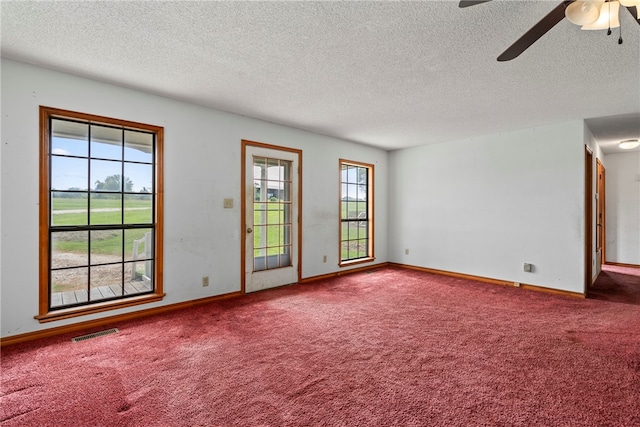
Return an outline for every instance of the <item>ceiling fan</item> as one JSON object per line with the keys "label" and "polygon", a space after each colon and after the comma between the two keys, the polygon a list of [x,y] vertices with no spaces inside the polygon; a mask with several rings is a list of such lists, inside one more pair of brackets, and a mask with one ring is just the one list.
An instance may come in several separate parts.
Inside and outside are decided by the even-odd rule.
{"label": "ceiling fan", "polygon": [[[582,25],[582,29],[608,29],[608,34],[612,33],[611,28],[619,25],[617,12],[621,4],[626,8],[640,25],[640,0],[584,0],[566,0],[563,1],[508,48],[496,59],[500,61],[508,61],[514,59],[527,49],[552,28],[566,17],[571,22],[578,25]],[[474,1],[460,1],[459,7],[464,8],[491,1],[492,0],[478,0]],[[605,27],[594,26],[594,22],[603,18],[609,21]],[[621,36],[618,43],[622,43]],[[615,7],[615,16],[612,14]],[[618,24],[614,26],[614,20]]]}

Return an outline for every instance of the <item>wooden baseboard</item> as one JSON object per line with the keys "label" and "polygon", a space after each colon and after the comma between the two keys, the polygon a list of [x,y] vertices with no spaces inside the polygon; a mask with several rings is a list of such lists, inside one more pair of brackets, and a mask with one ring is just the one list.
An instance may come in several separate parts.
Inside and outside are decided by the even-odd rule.
{"label": "wooden baseboard", "polygon": [[[189,301],[117,315],[107,317],[43,330],[5,337],[0,338],[0,347],[3,347],[24,342],[50,337],[67,333],[89,330],[102,327],[116,323],[169,312],[180,309],[192,307],[216,301],[243,296],[245,294],[240,291],[231,293]],[[341,271],[324,275],[305,278],[301,279],[299,283],[308,283],[316,281],[359,272],[376,269],[387,266],[387,262],[373,265]]]}
{"label": "wooden baseboard", "polygon": [[[0,338],[0,347],[50,337],[67,333],[87,330],[102,327],[116,323],[169,312],[180,309],[192,307],[216,301],[239,297],[245,295],[241,291],[226,294],[178,303],[93,320],[16,335]],[[335,277],[388,267],[408,269],[452,277],[465,279],[504,286],[514,286],[513,282],[503,280],[441,270],[398,263],[386,262],[347,270],[343,270],[327,274],[309,277],[301,279],[299,283],[304,284]],[[584,294],[548,288],[535,285],[521,283],[519,288],[577,298],[585,298]]]}
{"label": "wooden baseboard", "polygon": [[[423,267],[416,266],[397,263],[387,263],[391,266],[419,271],[452,277],[471,280],[504,286],[516,287],[514,282],[504,280],[471,275]],[[576,298],[584,299],[585,297],[584,293],[579,293],[555,289],[530,284],[520,283],[518,287],[522,289],[548,293]]]}
{"label": "wooden baseboard", "polygon": [[606,265],[610,265],[623,267],[634,268],[640,268],[640,265],[635,264],[631,264],[612,262],[607,261],[603,264]]}
{"label": "wooden baseboard", "polygon": [[334,278],[340,276],[366,271],[375,270],[381,268],[388,267],[389,263],[386,262],[347,270],[343,270],[327,274],[309,277],[301,279],[299,283],[304,284],[321,280]]}
{"label": "wooden baseboard", "polygon": [[87,321],[37,331],[0,338],[0,347],[3,347],[23,342],[50,337],[67,333],[87,330],[102,327],[116,323],[169,312],[184,308],[188,308],[216,301],[242,296],[244,294],[238,291],[221,295],[177,303],[159,307],[153,308]]}
{"label": "wooden baseboard", "polygon": [[460,273],[424,267],[410,265],[397,263],[390,263],[390,265],[397,267],[430,273],[452,277],[465,279],[477,281],[505,286],[513,286],[513,282],[509,282],[502,280]]}
{"label": "wooden baseboard", "polygon": [[586,299],[586,294],[582,293],[562,290],[545,287],[537,285],[525,284],[520,284],[521,289],[552,294],[562,296],[581,299]]}

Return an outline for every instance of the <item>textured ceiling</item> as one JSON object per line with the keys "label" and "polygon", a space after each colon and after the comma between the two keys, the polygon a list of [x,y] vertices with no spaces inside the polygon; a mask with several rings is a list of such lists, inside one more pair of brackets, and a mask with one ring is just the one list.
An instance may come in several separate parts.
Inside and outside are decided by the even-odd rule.
{"label": "textured ceiling", "polygon": [[147,2],[60,2],[2,1],[1,56],[219,109],[391,150],[573,120],[595,119],[587,123],[598,138],[609,139],[613,122],[617,138],[640,137],[637,124],[640,111],[640,27],[625,9],[621,15],[624,44],[617,45],[617,30],[608,38],[605,31],[584,31],[564,20],[513,62],[496,62],[496,57],[559,3],[544,1],[495,1],[461,10],[455,1],[373,2]]}

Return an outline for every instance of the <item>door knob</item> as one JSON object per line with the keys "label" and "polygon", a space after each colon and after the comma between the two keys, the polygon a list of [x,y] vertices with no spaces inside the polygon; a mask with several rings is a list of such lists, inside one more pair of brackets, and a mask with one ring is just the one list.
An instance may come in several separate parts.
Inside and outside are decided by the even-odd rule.
{"label": "door knob", "polygon": [[250,228],[247,228],[247,232],[248,234],[252,233],[253,229],[252,231],[252,228],[248,227]]}

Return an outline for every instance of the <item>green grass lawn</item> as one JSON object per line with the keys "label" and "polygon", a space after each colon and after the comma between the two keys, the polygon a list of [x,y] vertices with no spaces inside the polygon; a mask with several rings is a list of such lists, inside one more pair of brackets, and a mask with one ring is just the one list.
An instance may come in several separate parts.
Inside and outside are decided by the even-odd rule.
{"label": "green grass lawn", "polygon": [[[87,212],[83,213],[74,213],[56,214],[53,216],[52,223],[53,226],[78,225],[87,225]],[[121,211],[113,211],[111,212],[90,212],[90,223],[94,225],[122,224]],[[126,211],[125,207],[124,220],[124,224],[151,223],[151,207],[144,210]]]}
{"label": "green grass lawn", "polygon": [[365,226],[361,226],[361,222],[342,223],[341,248],[341,259],[344,260],[359,258],[367,256],[367,251],[366,244],[368,240],[368,228]]}
{"label": "green grass lawn", "polygon": [[366,212],[367,208],[367,201],[341,201],[341,212],[342,218],[356,218],[360,212]]}
{"label": "green grass lawn", "polygon": [[[53,226],[76,225],[87,225],[87,199],[54,198],[52,202],[53,208],[52,222]],[[113,211],[101,212],[90,212],[90,224],[97,225],[122,224],[121,199],[91,199],[91,209],[114,209]],[[120,255],[122,251],[123,232],[119,230],[92,231],[91,248],[91,253]],[[89,250],[87,243],[88,232],[84,231],[73,232],[55,233],[54,251],[66,252],[85,253]],[[151,223],[151,200],[133,199],[125,199],[124,223],[128,224],[141,223]],[[141,239],[149,229],[133,229],[125,231],[125,252],[128,257],[132,253],[133,240]],[[86,210],[80,213],[75,212],[55,213],[57,211],[74,211],[77,210]],[[135,210],[128,210],[128,208],[139,208]]]}
{"label": "green grass lawn", "polygon": [[[343,242],[341,255],[343,259],[352,259],[367,256],[366,242],[369,237],[367,227],[360,226],[360,222],[355,222],[350,225],[347,223],[342,224],[343,240],[347,238],[353,242]],[[261,217],[265,212],[258,209],[263,207],[256,203],[255,207],[259,210],[254,211],[254,227],[256,230],[262,224],[276,224],[284,222],[284,211],[281,204],[273,203],[267,204],[266,218]],[[266,227],[267,237],[267,255],[276,255],[284,252],[280,246],[285,240],[285,230],[281,227]],[[358,213],[366,211],[367,203],[362,201],[356,202],[342,202],[343,213],[350,212],[347,217],[357,217]],[[254,235],[254,248],[262,247],[260,233],[258,230]],[[264,256],[263,250],[254,250],[254,257]]]}
{"label": "green grass lawn", "polygon": [[[52,203],[52,225],[56,226],[77,225],[87,225],[87,199],[57,198],[53,198]],[[122,224],[121,210],[121,199],[103,199],[91,198],[90,224],[95,225]],[[124,200],[124,223],[128,224],[141,223],[152,223],[151,199],[142,200],[133,198],[129,199]],[[74,212],[56,213],[56,211],[82,211],[80,212]],[[93,210],[110,209],[106,212],[97,212]]]}
{"label": "green grass lawn", "polygon": [[[87,198],[66,198],[54,197],[52,201],[52,207],[53,211],[60,210],[68,210],[87,209]],[[92,208],[116,208],[120,207],[120,199],[105,199],[91,198],[91,204]],[[125,208],[130,207],[146,207],[150,206],[150,198],[145,200],[143,199],[125,198]]]}
{"label": "green grass lawn", "polygon": [[[360,226],[365,223],[355,222],[342,223],[341,228],[341,260],[346,260],[367,257],[367,252],[368,230],[366,226]],[[351,200],[343,200],[341,203],[341,218],[348,219],[359,218],[360,213],[367,212],[367,201]]]}
{"label": "green grass lawn", "polygon": [[[120,256],[122,249],[123,234],[122,230],[98,230],[91,233],[91,253]],[[53,233],[54,239],[53,248],[54,252],[88,253],[88,231],[74,231],[70,232]],[[133,241],[138,240],[143,238],[146,232],[150,232],[152,229],[130,229],[125,231],[125,258],[131,259],[133,248]],[[139,250],[142,251],[142,245]]]}
{"label": "green grass lawn", "polygon": [[[281,246],[286,242],[285,228],[276,225],[284,223],[285,219],[285,213],[284,206],[277,203],[256,203],[254,206],[254,229],[256,231],[254,235],[254,248],[263,248],[265,245],[261,241],[261,229],[266,230],[267,238],[266,242],[267,250],[267,255],[276,255],[279,253],[284,253],[284,248]],[[261,250],[254,250],[254,257],[264,256]],[[259,209],[266,206],[266,217],[263,217],[265,211]],[[262,225],[268,225],[263,228]]]}
{"label": "green grass lawn", "polygon": [[[277,225],[285,221],[284,205],[276,203],[255,204],[256,208],[266,207],[266,217],[262,217],[265,212],[258,210],[254,211],[254,228],[256,232],[254,236],[254,248],[262,247],[259,228],[261,224],[266,224],[266,247],[267,255],[274,255],[284,252],[282,245],[286,242],[285,228]],[[114,230],[93,232],[91,242],[91,253],[120,255],[122,248],[122,231]],[[151,208],[149,200],[141,200],[133,199],[125,201],[125,223],[143,223],[151,221]],[[87,241],[87,232],[64,233],[64,238],[56,239],[54,246],[54,251],[84,253],[88,252]],[[53,225],[87,225],[87,213],[74,213],[54,214],[53,219]],[[87,205],[86,199],[72,199],[54,198],[53,203],[53,211],[86,209]],[[118,210],[106,212],[91,212],[91,224],[121,224],[121,214]],[[342,227],[344,240],[348,235],[350,240],[368,238],[367,228],[352,224],[349,236],[349,225],[345,223]],[[141,239],[149,229],[126,230],[125,256],[130,257],[134,240]],[[120,200],[106,199],[93,199],[91,207],[97,209],[110,208],[120,209]],[[361,249],[355,248],[356,244],[349,245],[343,242],[343,259],[364,256]],[[346,211],[361,212],[366,208],[366,202],[342,202],[343,215]],[[259,250],[255,250],[255,256],[265,255]],[[149,208],[142,210],[126,210],[128,208]]]}

